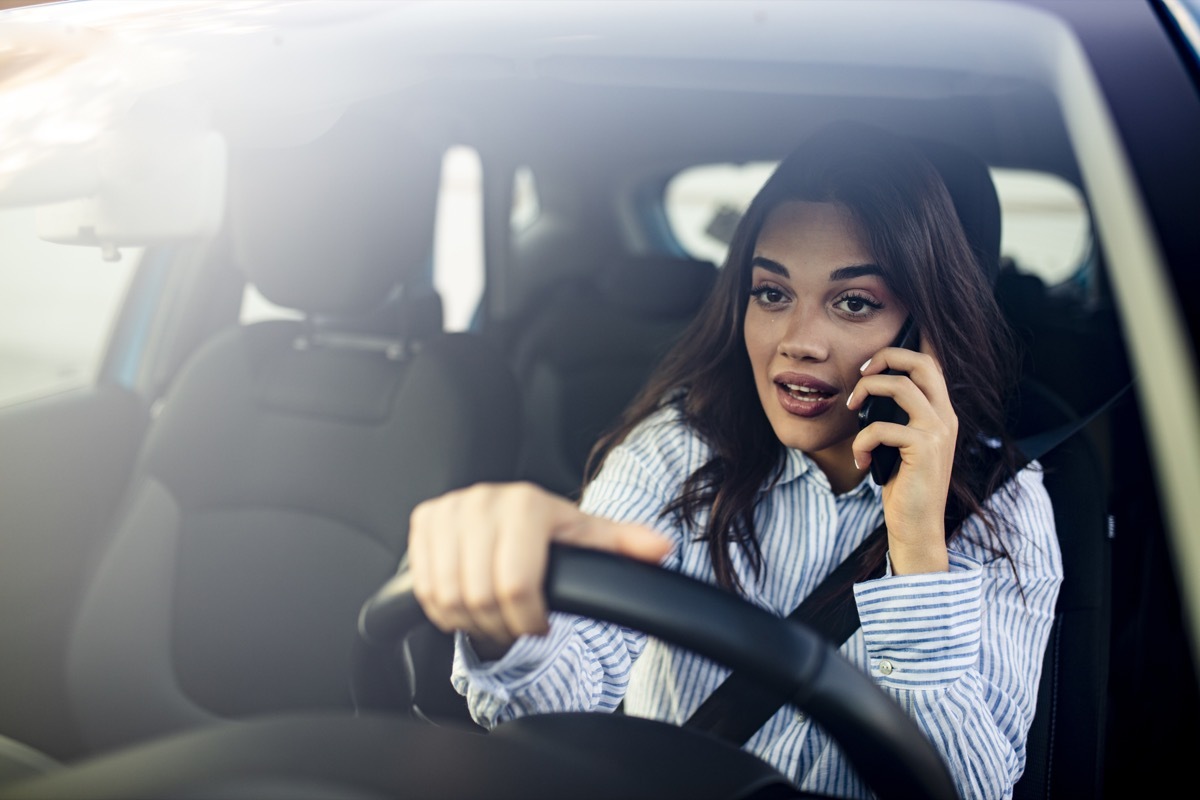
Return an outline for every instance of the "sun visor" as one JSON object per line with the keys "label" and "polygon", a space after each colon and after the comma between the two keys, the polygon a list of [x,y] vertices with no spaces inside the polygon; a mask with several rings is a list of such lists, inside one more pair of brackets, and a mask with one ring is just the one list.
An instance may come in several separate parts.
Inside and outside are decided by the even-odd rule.
{"label": "sun visor", "polygon": [[107,133],[97,145],[94,170],[95,190],[90,196],[38,208],[37,227],[38,237],[54,243],[104,247],[143,246],[162,242],[209,237],[218,232],[224,213],[228,154],[224,139],[214,131],[158,131],[125,130]]}

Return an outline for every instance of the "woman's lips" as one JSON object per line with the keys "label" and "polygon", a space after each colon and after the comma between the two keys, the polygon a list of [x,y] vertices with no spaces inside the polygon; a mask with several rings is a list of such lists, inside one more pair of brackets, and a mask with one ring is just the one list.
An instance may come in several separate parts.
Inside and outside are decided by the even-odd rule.
{"label": "woman's lips", "polygon": [[788,413],[803,417],[815,417],[825,412],[833,406],[838,393],[834,387],[810,376],[786,373],[777,376],[773,379],[776,386],[777,394],[780,404]]}

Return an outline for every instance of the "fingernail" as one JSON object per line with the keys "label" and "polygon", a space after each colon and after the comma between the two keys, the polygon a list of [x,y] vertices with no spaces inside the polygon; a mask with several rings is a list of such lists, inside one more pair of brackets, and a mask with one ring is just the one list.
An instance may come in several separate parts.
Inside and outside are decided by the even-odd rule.
{"label": "fingernail", "polygon": [[852,401],[853,393],[851,393],[848,397],[846,403],[846,405],[849,409],[850,405],[851,401]]}
{"label": "fingernail", "polygon": [[860,368],[860,372],[863,372],[870,364],[872,360],[873,359],[868,359]]}
{"label": "fingernail", "polygon": [[861,468],[858,463],[856,458],[852,458],[856,469],[861,469]]}

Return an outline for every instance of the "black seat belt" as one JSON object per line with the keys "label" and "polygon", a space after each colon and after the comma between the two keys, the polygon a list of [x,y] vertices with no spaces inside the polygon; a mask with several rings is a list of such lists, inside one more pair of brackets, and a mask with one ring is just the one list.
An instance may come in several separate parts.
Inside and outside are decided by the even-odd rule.
{"label": "black seat belt", "polygon": [[[684,727],[707,732],[743,746],[788,700],[764,689],[745,674],[734,672],[706,699],[685,723]],[[880,525],[788,615],[788,620],[804,623],[839,648],[859,627],[860,622],[852,591],[852,585],[873,545],[886,535],[886,528]],[[1132,380],[1087,416],[1018,440],[1016,445],[1026,464],[1041,457],[1085,427],[1127,393],[1132,385]]]}
{"label": "black seat belt", "polygon": [[[787,701],[778,694],[768,691],[743,673],[734,672],[706,699],[685,723],[685,727],[714,734],[728,741],[742,745],[770,719]],[[873,544],[886,534],[886,528],[879,526],[787,616],[789,620],[802,622],[839,647],[860,625],[857,606],[852,597],[852,583]]]}

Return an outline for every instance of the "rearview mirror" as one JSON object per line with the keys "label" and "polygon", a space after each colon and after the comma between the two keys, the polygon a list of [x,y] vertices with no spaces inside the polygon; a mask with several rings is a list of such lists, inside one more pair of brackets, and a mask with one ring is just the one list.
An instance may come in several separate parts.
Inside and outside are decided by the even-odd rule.
{"label": "rearview mirror", "polygon": [[[129,128],[105,134],[95,147],[93,193],[38,209],[37,229],[39,238],[55,243],[102,247],[108,254],[123,246],[144,246],[162,242],[212,236],[217,232],[224,214],[228,155],[225,140],[214,131],[170,131]],[[71,165],[55,164],[44,170],[49,181],[53,179],[52,169]]]}

